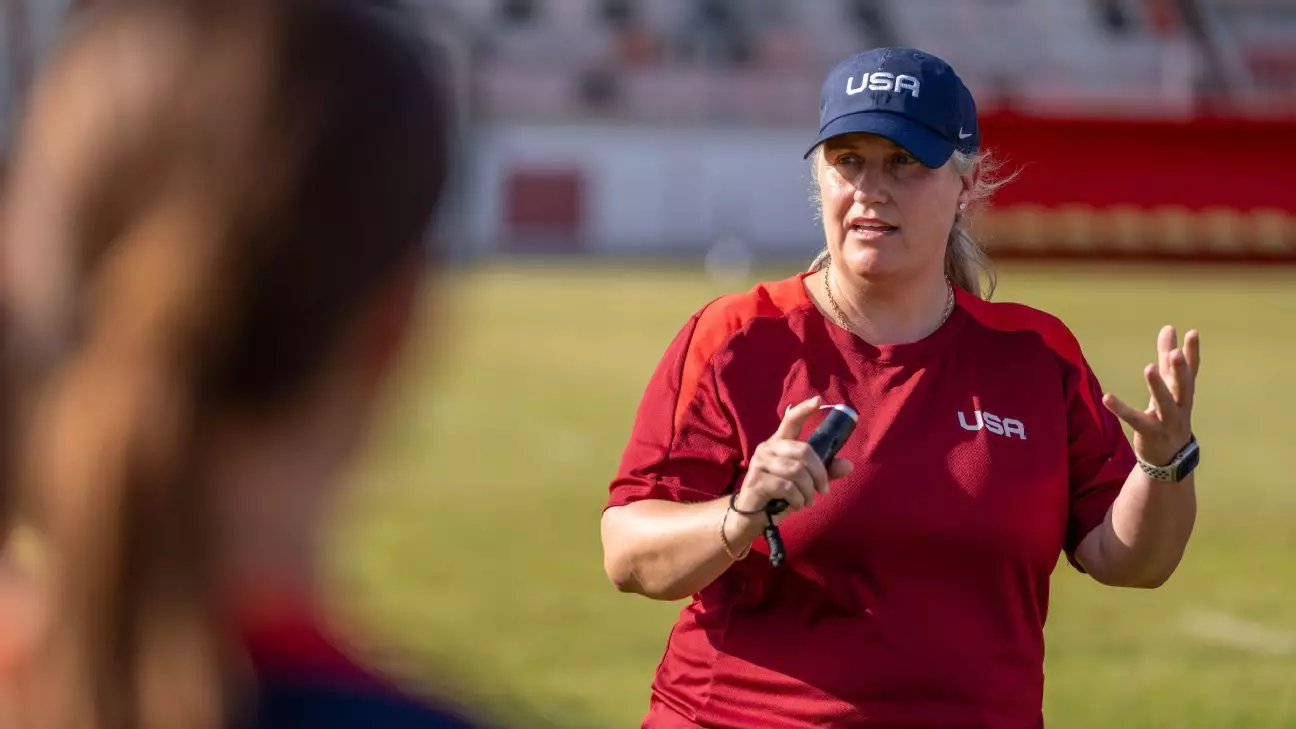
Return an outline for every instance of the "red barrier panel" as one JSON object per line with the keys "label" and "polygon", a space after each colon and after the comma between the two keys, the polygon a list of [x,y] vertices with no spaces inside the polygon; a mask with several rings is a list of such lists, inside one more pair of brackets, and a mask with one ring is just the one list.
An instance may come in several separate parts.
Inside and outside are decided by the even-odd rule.
{"label": "red barrier panel", "polygon": [[1018,177],[998,192],[993,206],[978,225],[998,255],[1164,258],[1296,261],[1296,119],[1273,120],[1205,118],[1190,121],[1135,119],[1055,119],[995,113],[982,117],[983,142],[1004,164],[1004,173],[1017,171]]}
{"label": "red barrier panel", "polygon": [[560,249],[571,252],[580,248],[585,215],[585,177],[578,167],[536,168],[524,167],[511,170],[504,180],[503,209],[507,246],[518,249]]}
{"label": "red barrier panel", "polygon": [[1296,215],[1296,121],[1203,119],[1194,121],[1045,119],[1002,114],[989,116],[982,121],[983,144],[994,150],[1010,169],[1021,169],[1020,177],[997,196],[1001,204],[1027,203],[1040,205],[1085,204],[1097,207],[1132,205],[1143,207],[1171,205],[1193,208],[1224,207],[1242,210],[1277,208]]}

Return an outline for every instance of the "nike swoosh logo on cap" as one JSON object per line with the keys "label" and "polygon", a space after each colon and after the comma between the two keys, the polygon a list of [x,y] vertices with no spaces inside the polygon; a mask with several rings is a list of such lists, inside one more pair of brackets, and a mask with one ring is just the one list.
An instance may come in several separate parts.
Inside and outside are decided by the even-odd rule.
{"label": "nike swoosh logo on cap", "polygon": [[958,134],[959,139],[965,139],[973,136],[972,134],[964,133],[961,127]]}

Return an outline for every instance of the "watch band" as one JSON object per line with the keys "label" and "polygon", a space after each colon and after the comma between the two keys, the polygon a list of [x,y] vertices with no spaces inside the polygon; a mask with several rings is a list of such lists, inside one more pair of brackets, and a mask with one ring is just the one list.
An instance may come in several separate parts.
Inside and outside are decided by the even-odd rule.
{"label": "watch band", "polygon": [[1169,463],[1159,466],[1149,463],[1136,455],[1141,470],[1152,479],[1163,482],[1179,482],[1188,476],[1196,467],[1199,460],[1200,450],[1197,440],[1194,435],[1188,444],[1176,454]]}

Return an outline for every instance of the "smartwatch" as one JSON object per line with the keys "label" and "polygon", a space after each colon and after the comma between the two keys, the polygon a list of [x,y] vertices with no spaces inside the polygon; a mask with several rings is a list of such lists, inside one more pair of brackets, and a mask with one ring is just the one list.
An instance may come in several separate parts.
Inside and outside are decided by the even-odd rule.
{"label": "smartwatch", "polygon": [[1168,464],[1157,466],[1149,463],[1136,455],[1139,465],[1143,472],[1156,481],[1177,483],[1181,481],[1194,471],[1199,462],[1199,445],[1194,435],[1188,444],[1180,451],[1174,457]]}

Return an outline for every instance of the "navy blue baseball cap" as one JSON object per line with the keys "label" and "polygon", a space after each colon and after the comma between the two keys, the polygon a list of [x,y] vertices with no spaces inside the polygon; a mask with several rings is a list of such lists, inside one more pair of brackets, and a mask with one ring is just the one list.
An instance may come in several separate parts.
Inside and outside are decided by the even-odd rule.
{"label": "navy blue baseball cap", "polygon": [[904,148],[926,166],[934,168],[942,166],[956,149],[966,153],[975,153],[980,147],[980,136],[975,103],[970,92],[950,65],[936,56],[910,48],[880,48],[858,54],[843,61],[830,71],[821,88],[819,135],[806,157],[820,144],[835,136],[851,133],[867,133],[881,136]]}

